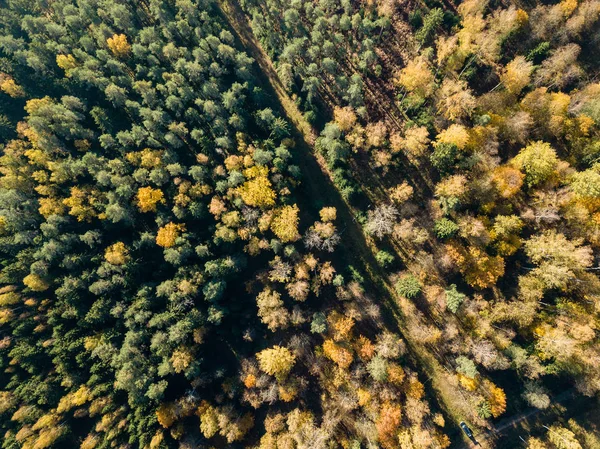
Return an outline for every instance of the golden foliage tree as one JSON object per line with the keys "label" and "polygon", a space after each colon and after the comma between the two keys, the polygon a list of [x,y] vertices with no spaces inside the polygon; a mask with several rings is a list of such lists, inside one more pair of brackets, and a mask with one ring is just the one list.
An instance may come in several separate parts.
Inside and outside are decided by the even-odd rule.
{"label": "golden foliage tree", "polygon": [[285,206],[277,211],[271,225],[271,229],[280,240],[285,243],[296,241],[300,238],[300,234],[298,233],[299,213],[299,209],[296,204],[292,206]]}
{"label": "golden foliage tree", "polygon": [[63,200],[63,204],[69,207],[69,214],[76,217],[79,222],[85,221],[90,222],[97,214],[94,206],[98,201],[98,192],[95,191],[89,188],[72,187],[70,191],[70,197]]}
{"label": "golden foliage tree", "polygon": [[74,57],[70,54],[66,55],[62,54],[56,55],[56,61],[58,66],[65,71],[66,75],[70,76],[69,71],[77,67],[77,63]]}
{"label": "golden foliage tree", "polygon": [[470,138],[469,133],[466,127],[462,125],[457,124],[453,124],[438,134],[436,139],[438,143],[453,144],[461,150],[465,148],[469,142]]}
{"label": "golden foliage tree", "polygon": [[116,34],[107,39],[107,44],[112,53],[118,58],[122,58],[126,57],[130,54],[131,50],[131,46],[128,42],[126,35],[122,34]]}
{"label": "golden foliage tree", "polygon": [[405,130],[404,137],[395,142],[393,135],[391,141],[393,151],[398,151],[401,149],[405,151],[410,157],[417,158],[425,155],[430,141],[429,136],[429,132],[426,127],[422,126],[418,127],[414,126]]}
{"label": "golden foliage tree", "polygon": [[180,347],[174,351],[172,355],[170,360],[174,370],[176,373],[180,373],[186,370],[193,361],[193,356],[189,349],[184,347]]}
{"label": "golden foliage tree", "polygon": [[456,264],[468,283],[474,287],[483,289],[493,286],[496,282],[504,273],[504,259],[499,256],[490,256],[483,250],[474,246],[470,246],[466,249],[455,243],[450,243],[445,246],[449,256]]}
{"label": "golden foliage tree", "polygon": [[505,198],[510,198],[518,193],[522,187],[525,176],[522,172],[515,168],[508,166],[500,166],[492,172],[492,179],[500,195]]}
{"label": "golden foliage tree", "polygon": [[323,353],[341,368],[345,369],[349,367],[353,360],[353,356],[351,351],[337,344],[331,339],[326,339],[323,345]]}
{"label": "golden foliage tree", "polygon": [[553,230],[549,230],[541,234],[532,236],[524,245],[526,254],[537,266],[530,274],[541,281],[548,288],[558,288],[565,289],[570,281],[575,278],[593,263],[593,252],[589,246],[584,246],[582,239],[569,240],[563,234]]}
{"label": "golden foliage tree", "polygon": [[581,445],[572,431],[564,427],[558,425],[554,425],[549,428],[547,436],[549,441],[558,449],[582,449]]}
{"label": "golden foliage tree", "polygon": [[319,211],[320,217],[322,222],[327,222],[336,221],[337,211],[335,207],[324,207]]}
{"label": "golden foliage tree", "polygon": [[354,111],[350,106],[342,107],[334,107],[334,121],[342,131],[347,132],[353,128],[357,121],[357,117]]}
{"label": "golden foliage tree", "polygon": [[294,366],[296,359],[295,355],[287,348],[276,345],[271,348],[266,349],[258,353],[257,356],[261,370],[270,375],[274,376],[279,380],[284,380]]}
{"label": "golden foliage tree", "polygon": [[178,417],[177,414],[177,408],[176,404],[172,403],[162,403],[158,408],[156,412],[157,419],[160,425],[166,428],[171,427]]}
{"label": "golden foliage tree", "polygon": [[213,406],[209,404],[204,400],[198,410],[198,413],[200,417],[200,429],[205,438],[210,438],[214,436],[219,430],[218,416],[217,411]]}
{"label": "golden foliage tree", "polygon": [[12,77],[0,73],[0,91],[5,93],[11,97],[16,98],[24,96],[25,92],[22,87],[17,84]]}
{"label": "golden foliage tree", "polygon": [[466,81],[458,81],[446,78],[443,82],[439,92],[438,109],[448,120],[459,120],[470,116],[476,105],[476,100],[471,91],[468,87]]}
{"label": "golden foliage tree", "polygon": [[427,60],[423,57],[418,57],[410,60],[406,66],[400,72],[398,76],[398,83],[409,92],[423,98],[425,98],[431,95],[434,87],[434,76],[429,67]]}
{"label": "golden foliage tree", "polygon": [[163,192],[159,189],[155,189],[151,187],[143,187],[138,190],[137,194],[138,206],[141,212],[156,212],[157,208],[157,204],[165,202]]}
{"label": "golden foliage tree", "polygon": [[518,56],[507,64],[500,77],[500,79],[504,86],[511,94],[518,95],[530,82],[531,74],[533,71],[533,64],[522,56]]}
{"label": "golden foliage tree", "polygon": [[386,402],[382,404],[376,423],[376,427],[379,438],[379,440],[384,448],[392,449],[397,447],[397,433],[401,423],[402,413],[400,405],[390,402]]}
{"label": "golden foliage tree", "polygon": [[506,395],[503,389],[497,386],[487,379],[484,383],[484,385],[488,397],[488,401],[490,405],[492,416],[497,417],[501,415],[505,412],[506,408]]}
{"label": "golden foliage tree", "polygon": [[38,210],[40,214],[47,218],[52,215],[63,215],[66,208],[64,204],[60,199],[54,198],[48,197],[50,198],[39,198],[38,202],[40,206]]}
{"label": "golden foliage tree", "polygon": [[105,253],[105,257],[106,261],[113,265],[124,265],[129,259],[129,252],[124,243],[122,242],[117,242],[106,249]]}
{"label": "golden foliage tree", "polygon": [[393,201],[398,204],[401,204],[407,201],[412,197],[414,190],[412,186],[405,181],[402,182],[402,183],[390,189],[388,193],[390,198]]}
{"label": "golden foliage tree", "polygon": [[49,288],[49,284],[43,279],[38,275],[33,273],[28,275],[23,278],[23,283],[31,290],[39,292],[47,290]]}
{"label": "golden foliage tree", "polygon": [[175,243],[180,234],[185,231],[185,225],[181,224],[176,224],[171,222],[160,228],[159,228],[156,239],[156,244],[164,248],[169,248],[175,245]]}
{"label": "golden foliage tree", "polygon": [[278,329],[287,327],[289,320],[289,312],[285,307],[280,294],[276,291],[269,289],[264,289],[257,297],[258,315],[261,319],[262,323],[266,324],[270,331],[274,331]]}
{"label": "golden foliage tree", "polygon": [[260,175],[245,182],[242,186],[238,187],[237,191],[246,205],[255,207],[266,208],[275,204],[276,195],[271,186],[271,182],[266,175]]}
{"label": "golden foliage tree", "polygon": [[548,447],[543,441],[538,438],[532,437],[530,437],[527,442],[527,449],[548,449]]}
{"label": "golden foliage tree", "polygon": [[56,410],[58,413],[62,413],[71,409],[74,407],[78,407],[89,401],[92,397],[92,393],[90,389],[85,385],[81,385],[79,389],[64,396],[60,400]]}
{"label": "golden foliage tree", "polygon": [[535,186],[545,181],[555,173],[558,165],[559,160],[554,149],[547,142],[537,141],[529,145],[520,151],[518,155],[512,160],[512,164],[519,169],[525,174],[525,180],[530,187]]}

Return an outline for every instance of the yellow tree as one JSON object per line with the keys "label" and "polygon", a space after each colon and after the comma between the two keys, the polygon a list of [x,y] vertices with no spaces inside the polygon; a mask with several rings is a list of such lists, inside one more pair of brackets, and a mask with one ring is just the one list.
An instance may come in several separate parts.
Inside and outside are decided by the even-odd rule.
{"label": "yellow tree", "polygon": [[494,417],[497,417],[504,413],[506,409],[506,395],[503,389],[497,386],[487,379],[484,383],[484,387],[486,388],[488,396],[488,400],[490,404],[491,412]]}
{"label": "yellow tree", "polygon": [[566,428],[558,425],[552,425],[548,430],[548,440],[558,449],[582,449],[581,445],[573,432]]}
{"label": "yellow tree", "polygon": [[452,124],[446,129],[439,133],[436,139],[438,143],[450,144],[454,144],[458,148],[462,150],[465,149],[470,139],[469,133],[466,127],[458,124]]}
{"label": "yellow tree", "polygon": [[522,56],[518,56],[507,64],[502,73],[500,79],[506,89],[512,94],[517,95],[529,84],[533,70],[533,64]]}
{"label": "yellow tree", "polygon": [[410,156],[417,158],[425,155],[430,141],[429,136],[429,132],[425,126],[417,127],[413,126],[405,130],[404,136],[403,138],[396,134],[390,138],[391,147],[393,152],[397,152],[403,150]]}
{"label": "yellow tree", "polygon": [[342,131],[347,132],[353,128],[357,121],[357,117],[353,109],[349,106],[343,108],[337,107],[334,108],[334,121]]}
{"label": "yellow tree", "polygon": [[271,225],[271,229],[280,240],[285,243],[295,241],[300,238],[300,234],[298,232],[299,210],[296,204],[292,206],[285,206],[277,211]]}
{"label": "yellow tree", "polygon": [[62,413],[71,409],[74,407],[78,407],[91,400],[92,398],[92,391],[85,385],[81,385],[79,389],[66,395],[61,398],[57,407],[57,412]]}
{"label": "yellow tree", "polygon": [[217,433],[219,429],[218,416],[217,410],[213,406],[204,401],[203,400],[197,412],[200,417],[200,429],[205,438],[210,438]]}
{"label": "yellow tree", "polygon": [[398,204],[401,204],[409,200],[412,196],[414,191],[413,187],[409,185],[405,180],[402,183],[388,190],[388,194],[390,198],[393,201]]}
{"label": "yellow tree", "polygon": [[376,423],[376,427],[379,439],[383,447],[392,449],[397,447],[397,435],[401,421],[402,416],[401,407],[397,403],[385,402],[381,407]]}
{"label": "yellow tree", "polygon": [[0,391],[0,413],[4,413],[14,407],[18,404],[18,400],[12,392],[6,391]]}
{"label": "yellow tree", "polygon": [[500,195],[505,198],[510,198],[518,193],[522,187],[525,176],[521,171],[513,167],[507,166],[501,166],[492,171],[492,180]]}
{"label": "yellow tree", "polygon": [[29,274],[23,278],[23,283],[29,288],[33,291],[38,291],[38,292],[47,290],[49,288],[49,284],[37,274]]}
{"label": "yellow tree", "polygon": [[445,78],[439,91],[438,109],[448,120],[459,120],[470,116],[476,105],[476,100],[465,81],[457,81],[453,79]]}
{"label": "yellow tree", "polygon": [[280,295],[278,292],[270,289],[266,289],[257,296],[258,315],[261,319],[262,323],[266,324],[270,331],[274,331],[278,329],[287,327],[289,319],[289,313],[285,307]]}
{"label": "yellow tree", "polygon": [[122,242],[117,242],[106,249],[105,253],[105,257],[106,261],[113,265],[122,265],[126,263],[129,259],[129,252],[124,243]]}
{"label": "yellow tree", "polygon": [[143,187],[138,190],[137,194],[138,206],[141,212],[155,212],[157,209],[157,203],[165,203],[163,192],[159,189],[155,189],[151,187]]}
{"label": "yellow tree", "polygon": [[600,205],[600,174],[598,171],[599,166],[594,168],[572,174],[570,186],[572,191],[580,202],[591,211],[597,210]]}
{"label": "yellow tree", "polygon": [[178,419],[177,412],[177,408],[176,404],[172,403],[162,403],[156,411],[157,420],[164,428],[168,428]]}
{"label": "yellow tree", "polygon": [[349,367],[353,360],[353,356],[351,352],[347,349],[341,346],[336,344],[332,339],[327,339],[323,344],[323,352],[327,358],[328,358],[338,365],[341,368],[345,369]]}
{"label": "yellow tree", "polygon": [[594,258],[592,249],[586,245],[582,245],[583,239],[571,240],[567,239],[564,234],[552,230],[548,230],[541,234],[533,236],[525,242],[525,252],[532,262],[538,266],[530,274],[540,280],[547,289],[554,288],[566,289],[569,283],[581,276],[584,270],[592,266]]}
{"label": "yellow tree", "polygon": [[405,68],[400,71],[397,82],[409,92],[423,98],[430,96],[433,91],[434,85],[434,76],[429,67],[427,60],[422,56],[411,59]]}
{"label": "yellow tree", "polygon": [[131,46],[128,42],[127,37],[123,34],[116,34],[111,37],[107,39],[107,44],[112,53],[117,57],[122,58],[128,56],[131,50]]}
{"label": "yellow tree", "polygon": [[354,317],[334,311],[328,315],[327,319],[331,329],[333,332],[333,337],[335,341],[351,340],[351,333],[355,323]]}
{"label": "yellow tree", "polygon": [[[79,449],[93,449],[99,444],[101,440],[99,436],[97,434],[91,433],[86,436],[86,437],[81,443]],[[158,445],[154,446],[153,447],[151,442],[150,449],[154,449],[159,446]],[[162,432],[161,434],[157,434],[162,436]],[[154,437],[153,440],[151,441],[154,441]]]}
{"label": "yellow tree", "polygon": [[63,200],[63,204],[69,208],[69,214],[76,217],[78,221],[85,221],[89,222],[93,218],[97,216],[94,206],[98,201],[98,195],[96,191],[86,188],[72,187],[70,191],[71,195],[70,197]]}
{"label": "yellow tree", "polygon": [[14,98],[21,97],[25,95],[23,88],[16,83],[13,78],[7,75],[0,74],[0,90],[10,96]]}
{"label": "yellow tree", "polygon": [[271,348],[265,349],[257,354],[257,358],[259,362],[260,369],[267,374],[275,376],[277,379],[281,381],[285,379],[293,367],[296,359],[294,354],[287,348],[276,345]]}
{"label": "yellow tree", "polygon": [[543,441],[539,439],[534,437],[530,437],[527,442],[527,449],[548,449],[548,447]]}
{"label": "yellow tree", "polygon": [[157,245],[162,247],[167,248],[174,246],[177,238],[180,236],[181,232],[185,231],[185,226],[182,224],[176,224],[171,222],[164,226],[159,229],[157,234],[156,241]]}
{"label": "yellow tree", "polygon": [[193,360],[193,356],[189,349],[184,347],[180,347],[174,351],[172,355],[170,360],[174,370],[176,373],[180,373],[186,370]]}
{"label": "yellow tree", "polygon": [[319,212],[321,220],[324,222],[327,222],[336,221],[337,211],[335,207],[324,207]]}
{"label": "yellow tree", "polygon": [[467,249],[456,243],[453,242],[446,245],[446,249],[448,254],[464,276],[467,283],[474,287],[483,289],[493,286],[496,282],[504,273],[504,259],[499,256],[491,256],[481,249],[472,245]]}
{"label": "yellow tree", "polygon": [[39,198],[38,202],[40,206],[38,210],[40,214],[47,218],[51,215],[63,215],[65,211],[66,207],[60,199],[48,197],[49,198]]}
{"label": "yellow tree", "polygon": [[275,204],[276,195],[271,186],[271,183],[266,174],[261,174],[245,182],[242,186],[238,187],[236,191],[241,197],[245,204],[254,207],[266,208]]}
{"label": "yellow tree", "polygon": [[545,181],[555,173],[559,162],[556,152],[549,144],[541,141],[537,141],[522,149],[516,157],[512,159],[512,165],[521,170],[525,175],[525,180],[529,186],[535,186]]}
{"label": "yellow tree", "polygon": [[70,75],[70,71],[77,67],[77,63],[72,54],[65,55],[60,54],[56,56],[56,61],[58,66],[65,71],[65,74],[68,78]]}

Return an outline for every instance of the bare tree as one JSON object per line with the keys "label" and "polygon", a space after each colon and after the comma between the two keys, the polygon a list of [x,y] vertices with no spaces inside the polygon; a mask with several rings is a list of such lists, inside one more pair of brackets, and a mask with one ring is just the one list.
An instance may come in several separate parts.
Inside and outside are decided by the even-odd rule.
{"label": "bare tree", "polygon": [[324,236],[318,232],[318,231],[311,227],[305,234],[304,239],[305,247],[309,249],[317,249],[329,252],[333,252],[335,248],[339,243],[341,239],[338,233],[336,231],[329,236]]}
{"label": "bare tree", "polygon": [[368,219],[365,228],[366,232],[379,238],[392,233],[397,218],[399,213],[396,207],[390,204],[383,204],[378,206],[373,210],[368,212]]}
{"label": "bare tree", "polygon": [[486,368],[490,369],[495,366],[497,360],[500,355],[495,347],[491,341],[487,340],[480,340],[473,343],[471,347],[471,352],[475,360]]}

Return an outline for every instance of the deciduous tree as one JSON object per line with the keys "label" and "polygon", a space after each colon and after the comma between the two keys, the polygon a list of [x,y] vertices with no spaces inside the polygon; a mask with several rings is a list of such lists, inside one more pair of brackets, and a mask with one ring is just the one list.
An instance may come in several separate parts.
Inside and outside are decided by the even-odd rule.
{"label": "deciduous tree", "polygon": [[275,346],[264,350],[257,354],[257,357],[261,370],[270,375],[274,376],[281,381],[285,379],[295,364],[296,358],[292,352],[288,348],[279,346]]}

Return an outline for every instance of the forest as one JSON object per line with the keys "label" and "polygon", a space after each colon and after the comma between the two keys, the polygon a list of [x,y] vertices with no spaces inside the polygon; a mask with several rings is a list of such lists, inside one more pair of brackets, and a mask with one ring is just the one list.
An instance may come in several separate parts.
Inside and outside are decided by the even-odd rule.
{"label": "forest", "polygon": [[0,448],[8,449],[464,449],[600,449],[600,0],[0,0]]}

